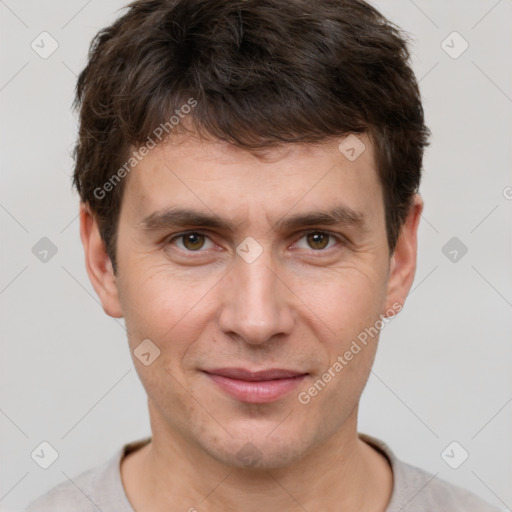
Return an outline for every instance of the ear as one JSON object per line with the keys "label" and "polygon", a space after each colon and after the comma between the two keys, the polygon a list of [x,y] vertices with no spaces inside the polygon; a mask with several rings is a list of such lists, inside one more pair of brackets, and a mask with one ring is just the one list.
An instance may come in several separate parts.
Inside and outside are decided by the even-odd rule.
{"label": "ear", "polygon": [[102,304],[104,310],[107,315],[117,318],[121,318],[123,316],[118,295],[116,280],[110,259],[107,254],[105,245],[101,237],[98,225],[96,219],[89,209],[89,206],[82,203],[80,206],[80,235],[84,249],[86,268],[89,278]]}
{"label": "ear", "polygon": [[417,233],[419,222],[424,205],[422,198],[419,194],[414,194],[406,220],[401,229],[394,252],[391,258],[389,273],[385,305],[386,305],[385,311],[393,310],[397,310],[396,303],[400,305],[399,311],[404,304],[415,277],[417,258]]}

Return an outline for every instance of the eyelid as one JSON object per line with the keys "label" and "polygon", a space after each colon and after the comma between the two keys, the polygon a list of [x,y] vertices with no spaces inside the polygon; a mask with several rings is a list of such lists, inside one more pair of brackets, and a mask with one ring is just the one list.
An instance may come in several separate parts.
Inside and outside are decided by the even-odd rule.
{"label": "eyelid", "polygon": [[[210,237],[205,231],[201,230],[188,230],[182,232],[176,233],[165,238],[164,243],[166,245],[175,245],[173,242],[189,234],[196,234],[204,236],[207,239],[213,244],[214,244],[213,240]],[[207,249],[202,248],[195,251],[178,248],[181,250],[190,254],[197,253],[205,252]]]}
{"label": "eyelid", "polygon": [[339,244],[343,245],[347,243],[347,240],[341,234],[332,232],[328,230],[322,229],[316,228],[318,229],[311,229],[298,233],[298,237],[294,243],[295,244],[299,241],[306,236],[310,234],[317,233],[328,235],[330,237],[334,238],[337,242],[336,246],[331,247],[328,249],[323,249],[317,250],[313,249],[309,249],[310,252],[319,254],[320,253],[324,253],[328,252],[333,249]]}
{"label": "eyelid", "polygon": [[[293,245],[303,238],[310,234],[317,233],[325,234],[333,238],[340,244],[344,244],[348,242],[341,234],[332,232],[328,230],[316,228],[318,229],[310,229],[301,231],[295,235]],[[188,230],[182,232],[176,233],[168,237],[164,241],[165,245],[169,245],[176,240],[181,238],[186,235],[191,234],[198,234],[203,236],[213,244],[215,244],[206,230]],[[318,253],[327,252],[335,247],[330,247],[332,248],[319,250],[309,249],[311,252]],[[188,250],[189,253],[198,253],[205,252],[206,249],[201,249],[194,251]]]}

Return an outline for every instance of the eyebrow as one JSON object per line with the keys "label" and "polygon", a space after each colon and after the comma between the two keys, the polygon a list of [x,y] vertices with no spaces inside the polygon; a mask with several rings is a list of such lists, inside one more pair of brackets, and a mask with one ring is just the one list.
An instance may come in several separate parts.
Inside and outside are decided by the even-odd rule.
{"label": "eyebrow", "polygon": [[186,226],[198,226],[222,229],[228,231],[233,231],[233,227],[232,223],[213,213],[207,213],[185,208],[171,207],[163,210],[155,211],[143,219],[140,223],[143,229],[149,231]]}
{"label": "eyebrow", "polygon": [[329,210],[309,212],[301,214],[296,214],[282,219],[275,224],[272,229],[276,228],[285,230],[303,226],[322,225],[337,225],[362,227],[365,223],[366,216],[362,212],[356,211],[349,207],[342,205],[338,205]]}
{"label": "eyebrow", "polygon": [[[161,210],[155,211],[144,218],[140,223],[143,230],[152,231],[189,226],[213,228],[230,232],[235,231],[235,225],[231,221],[211,212],[207,213],[187,208],[171,207]],[[300,227],[318,225],[337,225],[363,227],[367,218],[364,214],[344,205],[338,205],[330,209],[297,214],[278,220],[270,229],[287,230]]]}

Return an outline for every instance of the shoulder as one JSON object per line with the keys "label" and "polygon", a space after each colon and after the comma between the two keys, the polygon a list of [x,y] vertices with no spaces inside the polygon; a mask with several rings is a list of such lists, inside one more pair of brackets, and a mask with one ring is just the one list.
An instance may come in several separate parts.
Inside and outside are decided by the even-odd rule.
{"label": "shoulder", "polygon": [[24,512],[88,512],[100,510],[104,512],[133,512],[123,488],[120,471],[120,463],[124,455],[147,443],[148,439],[126,444],[105,462],[57,485],[28,505]]}
{"label": "shoulder", "polygon": [[[430,473],[401,461],[396,461],[397,490],[396,497],[396,510],[403,510],[403,512],[430,512],[434,509],[438,512],[499,512],[499,509],[487,503],[469,491],[450,483]],[[391,508],[389,512],[394,512],[395,508]]]}
{"label": "shoulder", "polygon": [[487,503],[472,493],[446,481],[433,474],[399,460],[385,443],[373,437],[363,434],[359,434],[360,438],[380,451],[387,457],[392,467],[394,483],[391,499],[386,512],[430,512],[434,511],[439,512],[501,512],[499,509]]}
{"label": "shoulder", "polygon": [[93,510],[94,496],[96,493],[95,484],[98,478],[108,472],[108,465],[114,461],[112,460],[107,463],[88,470],[69,480],[63,482],[57,485],[31,503],[28,507],[25,512],[61,512],[73,510],[75,512],[82,512]]}

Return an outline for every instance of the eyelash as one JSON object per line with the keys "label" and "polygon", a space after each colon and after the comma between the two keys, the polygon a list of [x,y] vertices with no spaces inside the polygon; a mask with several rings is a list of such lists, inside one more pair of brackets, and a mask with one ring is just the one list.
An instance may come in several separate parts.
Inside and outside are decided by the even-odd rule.
{"label": "eyelash", "polygon": [[[328,236],[335,239],[337,243],[336,245],[327,249],[309,249],[310,252],[319,254],[320,253],[326,253],[333,249],[338,245],[343,245],[345,242],[344,238],[340,235],[328,231],[315,229],[317,230],[310,230],[300,233],[300,237],[293,243],[296,243],[311,234],[317,233]],[[181,239],[187,235],[192,234],[196,234],[205,236],[209,240],[213,242],[208,235],[208,234],[202,231],[186,231],[173,236],[166,241],[167,245],[172,245],[174,241]],[[195,251],[184,249],[179,249],[190,254],[197,253],[199,254],[206,251],[202,249]]]}

